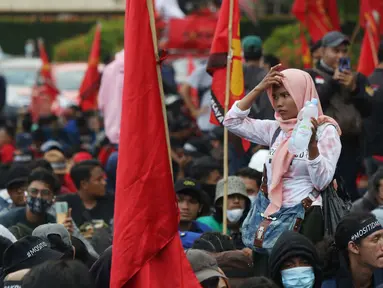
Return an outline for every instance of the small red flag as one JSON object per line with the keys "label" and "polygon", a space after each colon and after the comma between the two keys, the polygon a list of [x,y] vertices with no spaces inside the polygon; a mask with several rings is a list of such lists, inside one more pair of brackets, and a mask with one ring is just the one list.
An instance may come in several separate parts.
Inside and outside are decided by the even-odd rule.
{"label": "small red flag", "polygon": [[340,31],[340,23],[338,13],[337,4],[335,0],[295,0],[292,8],[292,12],[296,17],[308,30],[313,41],[316,42],[322,38],[327,33],[331,31],[336,30]]}
{"label": "small red flag", "polygon": [[361,6],[360,10],[363,11],[363,17],[364,21],[361,20],[361,23],[365,28],[364,36],[361,49],[358,67],[357,71],[365,75],[365,76],[369,76],[373,72],[375,68],[378,64],[378,57],[377,53],[379,45],[379,38],[380,33],[379,28],[380,27],[379,20],[380,18],[378,12],[375,8],[375,6],[379,1],[361,0]]}
{"label": "small red flag", "polygon": [[[211,123],[217,125],[222,125],[224,118],[224,107],[226,91],[226,82],[227,62],[229,39],[228,31],[230,6],[230,0],[223,0],[221,7],[212,45],[208,61],[207,70],[213,77],[212,84],[212,110],[210,120]],[[234,1],[232,30],[233,28],[232,41],[232,48],[233,56],[231,66],[230,88],[229,109],[233,105],[235,101],[242,99],[245,95],[241,44],[240,35],[240,13],[238,1]],[[244,140],[242,143],[245,151],[249,150],[250,144],[248,141]]]}
{"label": "small red flag", "polygon": [[52,71],[47,52],[46,52],[43,40],[39,38],[38,42],[38,46],[41,62],[42,60],[42,66],[40,72],[39,78],[34,86],[32,90],[30,109],[32,116],[34,122],[36,122],[40,116],[47,116],[51,114],[53,109],[53,105],[57,97],[60,93],[55,84],[55,82],[52,76]]}
{"label": "small red flag", "polygon": [[113,250],[112,257],[111,288],[127,287],[132,288],[164,288],[175,287],[192,288],[200,286],[184,253],[178,232],[179,214],[170,166],[163,114],[156,65],[149,14],[146,0],[127,1],[126,5],[125,28],[124,88],[123,93],[121,127],[115,208]]}
{"label": "small red flag", "polygon": [[98,24],[95,31],[92,47],[88,62],[88,67],[79,90],[79,94],[80,106],[82,111],[95,110],[97,109],[97,98],[100,82],[100,74],[98,68],[100,56],[101,36],[101,24]]}

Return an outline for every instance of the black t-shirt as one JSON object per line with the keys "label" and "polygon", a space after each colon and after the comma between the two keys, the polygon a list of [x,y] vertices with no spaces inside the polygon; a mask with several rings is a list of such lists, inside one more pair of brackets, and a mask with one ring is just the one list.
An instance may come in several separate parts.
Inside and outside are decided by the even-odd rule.
{"label": "black t-shirt", "polygon": [[85,223],[96,222],[94,221],[102,220],[108,225],[110,225],[113,218],[114,212],[114,197],[108,195],[101,198],[97,200],[97,204],[94,208],[90,209],[86,209],[79,195],[77,194],[68,194],[66,195],[61,195],[57,197],[57,201],[64,201],[68,203],[68,207],[72,209],[72,218],[73,220],[79,228]]}
{"label": "black t-shirt", "polygon": [[39,223],[38,225],[28,222],[28,221],[26,217],[26,207],[16,207],[18,208],[13,208],[8,212],[0,216],[0,224],[6,227],[7,228],[9,228],[19,223],[27,226],[32,229],[33,229],[40,225],[50,223],[56,223],[55,217],[49,214],[46,214],[46,218],[45,223]]}
{"label": "black t-shirt", "polygon": [[0,216],[0,224],[8,228],[11,233],[18,239],[31,235],[34,229],[38,226],[43,224],[52,223],[56,223],[55,217],[49,214],[46,214],[45,222],[37,224],[31,223],[27,220],[26,215],[26,207],[16,207],[18,208],[13,208],[6,213]]}
{"label": "black t-shirt", "polygon": [[383,155],[383,96],[383,69],[377,68],[369,78],[369,81],[371,85],[371,89],[375,92],[372,98],[371,96],[372,105],[372,109],[371,114],[365,121],[365,131],[366,135],[365,139],[365,152],[367,156],[376,155]]}

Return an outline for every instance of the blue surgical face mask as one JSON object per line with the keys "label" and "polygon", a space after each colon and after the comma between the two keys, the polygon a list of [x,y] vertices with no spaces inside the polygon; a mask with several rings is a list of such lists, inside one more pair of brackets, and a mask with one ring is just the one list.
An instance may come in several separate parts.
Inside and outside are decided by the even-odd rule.
{"label": "blue surgical face mask", "polygon": [[283,287],[286,288],[312,288],[314,285],[315,281],[315,277],[313,267],[296,267],[294,268],[287,269],[281,271],[282,281]]}

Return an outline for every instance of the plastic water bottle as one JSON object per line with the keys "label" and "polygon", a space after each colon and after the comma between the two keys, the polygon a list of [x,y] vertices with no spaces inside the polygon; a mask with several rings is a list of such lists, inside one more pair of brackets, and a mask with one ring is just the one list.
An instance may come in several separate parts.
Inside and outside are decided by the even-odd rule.
{"label": "plastic water bottle", "polygon": [[318,99],[312,99],[311,101],[307,101],[304,107],[300,113],[302,117],[301,121],[298,122],[294,128],[292,135],[289,140],[288,147],[289,152],[296,155],[306,151],[312,135],[312,129],[311,118],[318,118]]}

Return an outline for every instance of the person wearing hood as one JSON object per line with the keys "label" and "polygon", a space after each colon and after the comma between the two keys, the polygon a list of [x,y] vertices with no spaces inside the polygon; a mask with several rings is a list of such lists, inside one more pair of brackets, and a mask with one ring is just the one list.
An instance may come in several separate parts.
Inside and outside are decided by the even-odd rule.
{"label": "person wearing hood", "polygon": [[294,231],[285,231],[279,238],[275,244],[270,255],[269,262],[269,269],[270,277],[279,287],[290,288],[320,288],[322,283],[322,273],[319,265],[320,261],[315,247],[308,238]]}
{"label": "person wearing hood", "polygon": [[[297,69],[288,69],[281,71],[280,64],[271,69],[262,81],[248,95],[235,103],[226,115],[223,124],[231,132],[250,141],[270,148],[265,166],[264,189],[258,196],[254,205],[255,209],[249,215],[242,227],[244,244],[248,247],[270,251],[281,232],[294,229],[306,236],[315,243],[320,241],[324,234],[324,225],[321,207],[322,201],[320,194],[333,180],[337,162],[341,152],[340,131],[339,126],[335,120],[323,115],[318,95],[313,80],[307,72]],[[306,101],[317,100],[318,119],[311,118],[311,125],[312,135],[306,150],[296,155],[288,150],[289,143],[294,127],[299,120],[298,114],[304,106]],[[266,120],[252,119],[248,117],[252,103],[266,90],[275,112],[275,120]],[[275,233],[273,237],[268,237],[267,230],[270,225]]]}
{"label": "person wearing hood", "polygon": [[106,66],[103,71],[98,97],[98,103],[99,109],[103,115],[105,131],[107,137],[112,144],[119,144],[120,127],[122,103],[124,72],[124,49],[116,54],[115,60]]}
{"label": "person wearing hood", "polygon": [[352,206],[351,212],[369,212],[377,208],[383,204],[383,169],[380,169],[371,177],[368,190],[363,197],[355,201]]}
{"label": "person wearing hood", "polygon": [[[233,237],[236,248],[240,249],[244,248],[242,241],[241,229],[241,225],[250,210],[251,202],[247,194],[245,185],[239,176],[228,176],[228,196],[227,209],[228,233]],[[223,233],[223,221],[222,217],[223,211],[224,181],[222,178],[217,184],[214,205],[215,211],[213,215],[201,217],[197,219],[198,222],[206,224],[214,231]]]}
{"label": "person wearing hood", "polygon": [[328,249],[328,253],[337,256],[333,256],[337,262],[333,261],[338,266],[333,269],[335,275],[331,278],[323,282],[322,288],[362,287],[380,287],[383,283],[383,229],[381,225],[373,214],[366,212],[351,213],[344,217],[337,226],[335,234],[335,243]]}

